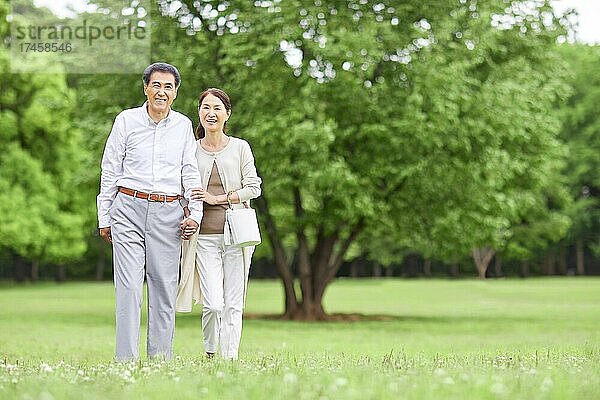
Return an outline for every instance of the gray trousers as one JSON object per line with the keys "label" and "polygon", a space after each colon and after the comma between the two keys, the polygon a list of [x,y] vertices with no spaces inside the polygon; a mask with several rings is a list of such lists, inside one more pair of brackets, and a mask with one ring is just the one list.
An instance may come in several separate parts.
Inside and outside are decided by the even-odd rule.
{"label": "gray trousers", "polygon": [[181,242],[179,224],[183,218],[183,210],[178,201],[169,203],[153,202],[118,193],[110,211],[112,221],[111,230],[113,245],[114,280],[116,296],[116,358],[119,362],[139,358],[139,336],[144,276],[147,280],[148,302],[147,353],[149,357],[157,356],[172,357],[175,322],[175,303],[177,290]]}

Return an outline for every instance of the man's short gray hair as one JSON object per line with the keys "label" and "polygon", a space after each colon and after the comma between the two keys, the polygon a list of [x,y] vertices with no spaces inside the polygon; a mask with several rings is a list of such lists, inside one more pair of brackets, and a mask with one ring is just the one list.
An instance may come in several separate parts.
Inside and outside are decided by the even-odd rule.
{"label": "man's short gray hair", "polygon": [[167,63],[157,62],[150,65],[144,70],[143,77],[143,81],[146,86],[149,84],[152,73],[156,72],[160,72],[169,73],[173,75],[175,79],[175,86],[178,88],[181,80],[180,75],[176,67]]}

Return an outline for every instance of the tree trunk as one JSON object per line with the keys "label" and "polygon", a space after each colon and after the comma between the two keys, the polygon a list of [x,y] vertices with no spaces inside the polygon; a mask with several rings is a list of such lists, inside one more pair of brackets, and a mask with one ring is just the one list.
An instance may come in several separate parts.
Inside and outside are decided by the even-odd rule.
{"label": "tree trunk", "polygon": [[392,266],[391,265],[386,268],[385,273],[386,277],[393,277],[394,273],[394,270]]}
{"label": "tree trunk", "polygon": [[528,260],[524,260],[521,262],[520,275],[521,277],[525,278],[529,276],[529,262]]}
{"label": "tree trunk", "polygon": [[490,262],[493,257],[495,253],[495,250],[486,247],[484,248],[473,249],[472,254],[476,267],[478,271],[478,275],[480,279],[486,279],[486,272]]}
{"label": "tree trunk", "polygon": [[294,278],[291,269],[290,262],[288,262],[284,249],[279,236],[275,222],[270,213],[268,203],[265,196],[260,196],[254,203],[262,216],[264,216],[264,227],[270,242],[275,264],[284,289],[285,301],[285,305],[284,318],[292,319],[299,307],[299,304],[294,286]]}
{"label": "tree trunk", "polygon": [[584,249],[583,242],[580,238],[576,243],[576,271],[577,275],[584,275],[585,273],[585,268]]}
{"label": "tree trunk", "polygon": [[314,297],[313,276],[309,255],[309,251],[305,236],[302,234],[298,236],[299,249],[298,247],[298,264],[300,284],[302,295],[302,301],[301,305],[306,313],[311,313],[314,307],[312,302]]}
{"label": "tree trunk", "polygon": [[546,269],[547,275],[555,275],[555,258],[554,254],[553,254],[546,256],[546,261],[547,267]]}
{"label": "tree trunk", "polygon": [[[308,241],[304,232],[304,227],[299,225],[296,232],[296,236],[298,245],[298,265],[301,291],[302,293],[302,300],[301,307],[307,315],[312,313],[314,308],[313,301],[314,294],[313,279],[313,271],[310,258]],[[299,187],[294,187],[293,191],[294,193],[295,215],[298,220],[303,220],[304,214],[301,192]]]}
{"label": "tree trunk", "polygon": [[423,271],[425,276],[430,277],[431,277],[431,260],[429,259],[425,259],[424,262]]}
{"label": "tree trunk", "polygon": [[419,255],[415,253],[412,253],[406,256],[406,275],[409,277],[414,277],[418,276],[418,261]]}
{"label": "tree trunk", "polygon": [[309,301],[310,307],[302,303],[297,307],[296,307],[294,312],[290,313],[287,319],[293,320],[304,321],[321,321],[327,319],[327,315],[324,310],[322,306],[322,299],[316,298],[312,298],[310,302]]}
{"label": "tree trunk", "polygon": [[26,275],[25,270],[25,266],[24,261],[22,257],[15,253],[13,253],[13,258],[14,278],[16,282],[21,282],[25,281]]}
{"label": "tree trunk", "polygon": [[495,276],[497,277],[501,277],[503,276],[502,265],[502,259],[500,255],[496,254],[495,259],[494,268]]}
{"label": "tree trunk", "polygon": [[373,277],[378,278],[380,278],[382,275],[382,267],[380,263],[378,262],[374,262],[373,269]]}
{"label": "tree trunk", "polygon": [[56,280],[59,282],[65,282],[66,280],[66,267],[63,263],[58,266]]}
{"label": "tree trunk", "polygon": [[449,273],[450,271],[450,276],[455,278],[459,277],[459,272],[460,274],[459,268],[459,264],[457,263],[452,263],[450,266],[450,268]]}
{"label": "tree trunk", "polygon": [[559,257],[558,272],[558,273],[562,275],[566,275],[567,273],[567,255],[566,250],[565,248],[561,248]]}
{"label": "tree trunk", "polygon": [[39,279],[39,262],[36,260],[32,260],[31,265],[31,281],[34,282],[38,281]]}
{"label": "tree trunk", "polygon": [[[293,319],[316,320],[325,319],[326,315],[322,306],[322,301],[326,287],[335,277],[341,266],[345,255],[359,233],[364,229],[365,219],[361,218],[352,226],[342,224],[330,234],[326,233],[323,224],[319,230],[315,247],[311,252],[306,235],[302,227],[298,227],[296,231],[296,237],[298,241],[298,265],[300,272],[300,284],[302,292],[302,301],[299,303],[294,286],[294,277],[292,271],[292,264],[288,261],[274,220],[269,211],[269,206],[265,196],[261,196],[254,203],[263,219],[264,229],[269,239],[278,271],[284,287],[285,295],[285,313],[282,318]],[[299,188],[294,188],[295,215],[301,219],[303,215],[302,200]],[[345,231],[348,235],[340,241],[339,233]]]}
{"label": "tree trunk", "polygon": [[284,287],[285,303],[284,318],[291,319],[295,314],[299,308],[299,302],[298,302],[293,284],[289,285],[284,281],[282,279],[282,283]]}
{"label": "tree trunk", "polygon": [[359,274],[358,271],[359,266],[358,263],[358,258],[356,258],[351,262],[350,269],[350,277],[353,278],[357,278]]}

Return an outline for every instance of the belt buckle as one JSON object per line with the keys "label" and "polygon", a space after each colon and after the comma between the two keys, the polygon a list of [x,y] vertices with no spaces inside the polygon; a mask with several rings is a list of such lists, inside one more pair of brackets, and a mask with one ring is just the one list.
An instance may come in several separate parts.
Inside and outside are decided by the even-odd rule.
{"label": "belt buckle", "polygon": [[162,202],[165,203],[166,203],[167,197],[167,195],[163,193],[159,192],[150,192],[148,196],[148,200],[154,202],[161,202],[160,198],[161,198],[162,195]]}

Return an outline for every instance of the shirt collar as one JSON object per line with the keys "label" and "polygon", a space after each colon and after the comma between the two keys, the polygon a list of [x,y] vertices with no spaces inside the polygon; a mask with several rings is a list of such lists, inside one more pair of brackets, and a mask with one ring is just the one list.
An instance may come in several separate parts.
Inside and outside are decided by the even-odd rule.
{"label": "shirt collar", "polygon": [[[154,122],[154,121],[149,115],[147,108],[148,107],[148,103],[149,102],[145,101],[142,106],[142,115],[145,120],[152,126],[156,126],[158,124]],[[164,124],[168,124],[171,120],[173,115],[173,111],[174,110],[170,109],[168,115],[162,120],[158,123],[163,122]]]}

